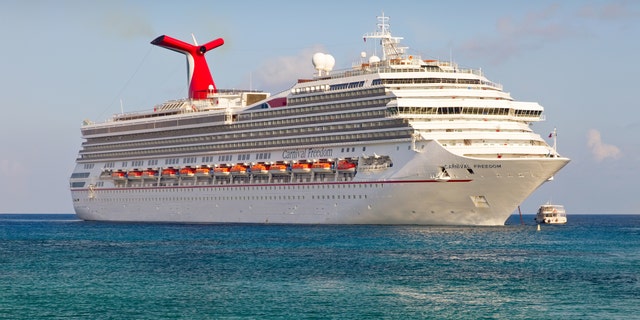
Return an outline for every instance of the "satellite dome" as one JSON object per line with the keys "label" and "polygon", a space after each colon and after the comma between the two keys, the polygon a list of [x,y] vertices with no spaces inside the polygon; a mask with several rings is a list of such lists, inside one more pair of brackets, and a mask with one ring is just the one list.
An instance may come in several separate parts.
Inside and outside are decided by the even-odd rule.
{"label": "satellite dome", "polygon": [[320,52],[316,53],[315,53],[312,58],[312,62],[316,70],[323,70],[325,69],[326,61],[325,54]]}
{"label": "satellite dome", "polygon": [[329,54],[325,54],[325,71],[331,71],[335,65],[335,58],[331,55]]}
{"label": "satellite dome", "polygon": [[369,63],[372,64],[380,62],[380,58],[374,55],[369,58]]}
{"label": "satellite dome", "polygon": [[319,71],[321,73],[322,71],[326,71],[328,72],[332,70],[335,64],[335,58],[329,54],[322,53],[318,52],[313,55],[312,60],[315,69]]}

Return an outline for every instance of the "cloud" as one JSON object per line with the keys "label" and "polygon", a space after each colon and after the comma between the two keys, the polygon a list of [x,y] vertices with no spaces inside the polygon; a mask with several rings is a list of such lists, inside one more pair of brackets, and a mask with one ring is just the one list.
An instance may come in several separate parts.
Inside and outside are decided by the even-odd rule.
{"label": "cloud", "polygon": [[599,131],[594,129],[590,129],[587,135],[587,145],[591,150],[591,151],[594,156],[596,161],[600,162],[607,158],[618,159],[622,156],[622,154],[619,148],[613,145],[607,144],[602,142],[601,135]]}
{"label": "cloud", "polygon": [[254,79],[257,83],[257,86],[271,92],[277,92],[290,87],[294,84],[295,79],[306,78],[310,78],[314,71],[312,63],[311,63],[313,54],[317,52],[325,52],[321,47],[315,47],[302,50],[294,56],[281,56],[271,58],[262,63],[258,70],[254,73]]}
{"label": "cloud", "polygon": [[620,1],[603,4],[598,6],[592,4],[588,4],[579,9],[578,15],[583,18],[591,19],[595,19],[607,21],[617,21],[636,18],[639,16],[639,12],[635,10],[631,6],[632,2],[628,1]]}
{"label": "cloud", "polygon": [[514,56],[543,47],[550,42],[559,41],[570,35],[577,33],[576,29],[571,27],[565,20],[560,13],[559,6],[554,4],[540,10],[530,12],[522,17],[503,17],[496,22],[496,29],[494,34],[490,36],[477,36],[467,41],[461,45],[462,52],[472,52],[473,55],[479,57],[491,57],[491,63],[496,64],[503,62]]}
{"label": "cloud", "polygon": [[26,199],[29,194],[29,189],[27,185],[31,178],[28,175],[27,167],[19,161],[12,159],[0,159],[0,193],[2,193],[4,202],[0,203],[0,213],[13,213],[18,212],[20,206],[24,206]]}
{"label": "cloud", "polygon": [[0,178],[13,179],[21,177],[24,177],[27,171],[25,166],[19,162],[14,160],[4,159],[0,159]]}

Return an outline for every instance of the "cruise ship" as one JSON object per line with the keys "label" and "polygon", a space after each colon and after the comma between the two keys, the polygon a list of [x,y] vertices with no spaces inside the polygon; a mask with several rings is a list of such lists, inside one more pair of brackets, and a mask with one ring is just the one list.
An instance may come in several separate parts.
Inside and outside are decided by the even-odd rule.
{"label": "cruise ship", "polygon": [[478,69],[462,68],[450,61],[423,59],[418,55],[411,55],[399,43],[404,38],[391,35],[388,16],[378,17],[376,32],[364,34],[364,40],[376,44],[378,55],[362,52],[347,70],[334,70],[335,59],[327,53],[317,53],[310,57],[316,71],[305,79],[298,79],[288,90],[275,94],[252,90],[225,90],[216,88],[204,54],[224,44],[223,38],[202,45],[192,44],[166,36],[157,37],[150,43],[183,54],[187,57],[189,87],[188,98],[166,102],[142,112],[120,113],[103,122],[85,121],[81,127],[83,141],[69,183],[75,214],[83,220],[154,222],[209,223],[356,224],[480,225],[501,225],[523,201],[569,162],[531,128],[532,123],[544,120],[543,107],[535,102],[515,101],[501,85],[491,81]]}

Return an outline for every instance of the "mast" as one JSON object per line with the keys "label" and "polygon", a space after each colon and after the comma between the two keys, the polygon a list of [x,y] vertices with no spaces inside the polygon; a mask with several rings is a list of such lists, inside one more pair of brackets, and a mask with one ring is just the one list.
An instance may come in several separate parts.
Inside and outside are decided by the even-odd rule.
{"label": "mast", "polygon": [[553,136],[553,149],[556,156],[557,154],[557,131],[555,127],[554,130],[552,134]]}
{"label": "mast", "polygon": [[383,51],[383,55],[382,60],[393,59],[400,59],[404,55],[406,47],[399,47],[398,45],[403,38],[404,37],[393,37],[390,32],[389,17],[384,15],[382,12],[382,16],[378,16],[377,31],[373,33],[368,33],[363,36],[364,40],[371,39],[380,39],[381,44]]}

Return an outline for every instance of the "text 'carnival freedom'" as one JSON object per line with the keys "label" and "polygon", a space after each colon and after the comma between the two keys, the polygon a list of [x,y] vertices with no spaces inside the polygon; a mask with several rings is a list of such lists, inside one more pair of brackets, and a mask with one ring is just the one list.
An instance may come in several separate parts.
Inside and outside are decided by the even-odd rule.
{"label": "text 'carnival freedom'", "polygon": [[467,169],[471,168],[478,169],[500,169],[502,168],[502,164],[477,164],[471,165],[464,163],[458,163],[456,164],[449,164],[442,166],[446,169]]}
{"label": "text 'carnival freedom'", "polygon": [[296,149],[284,150],[282,154],[283,159],[291,160],[298,159],[317,158],[321,158],[332,157],[333,149],[328,149],[322,148],[318,149],[314,148],[308,148],[306,149]]}

